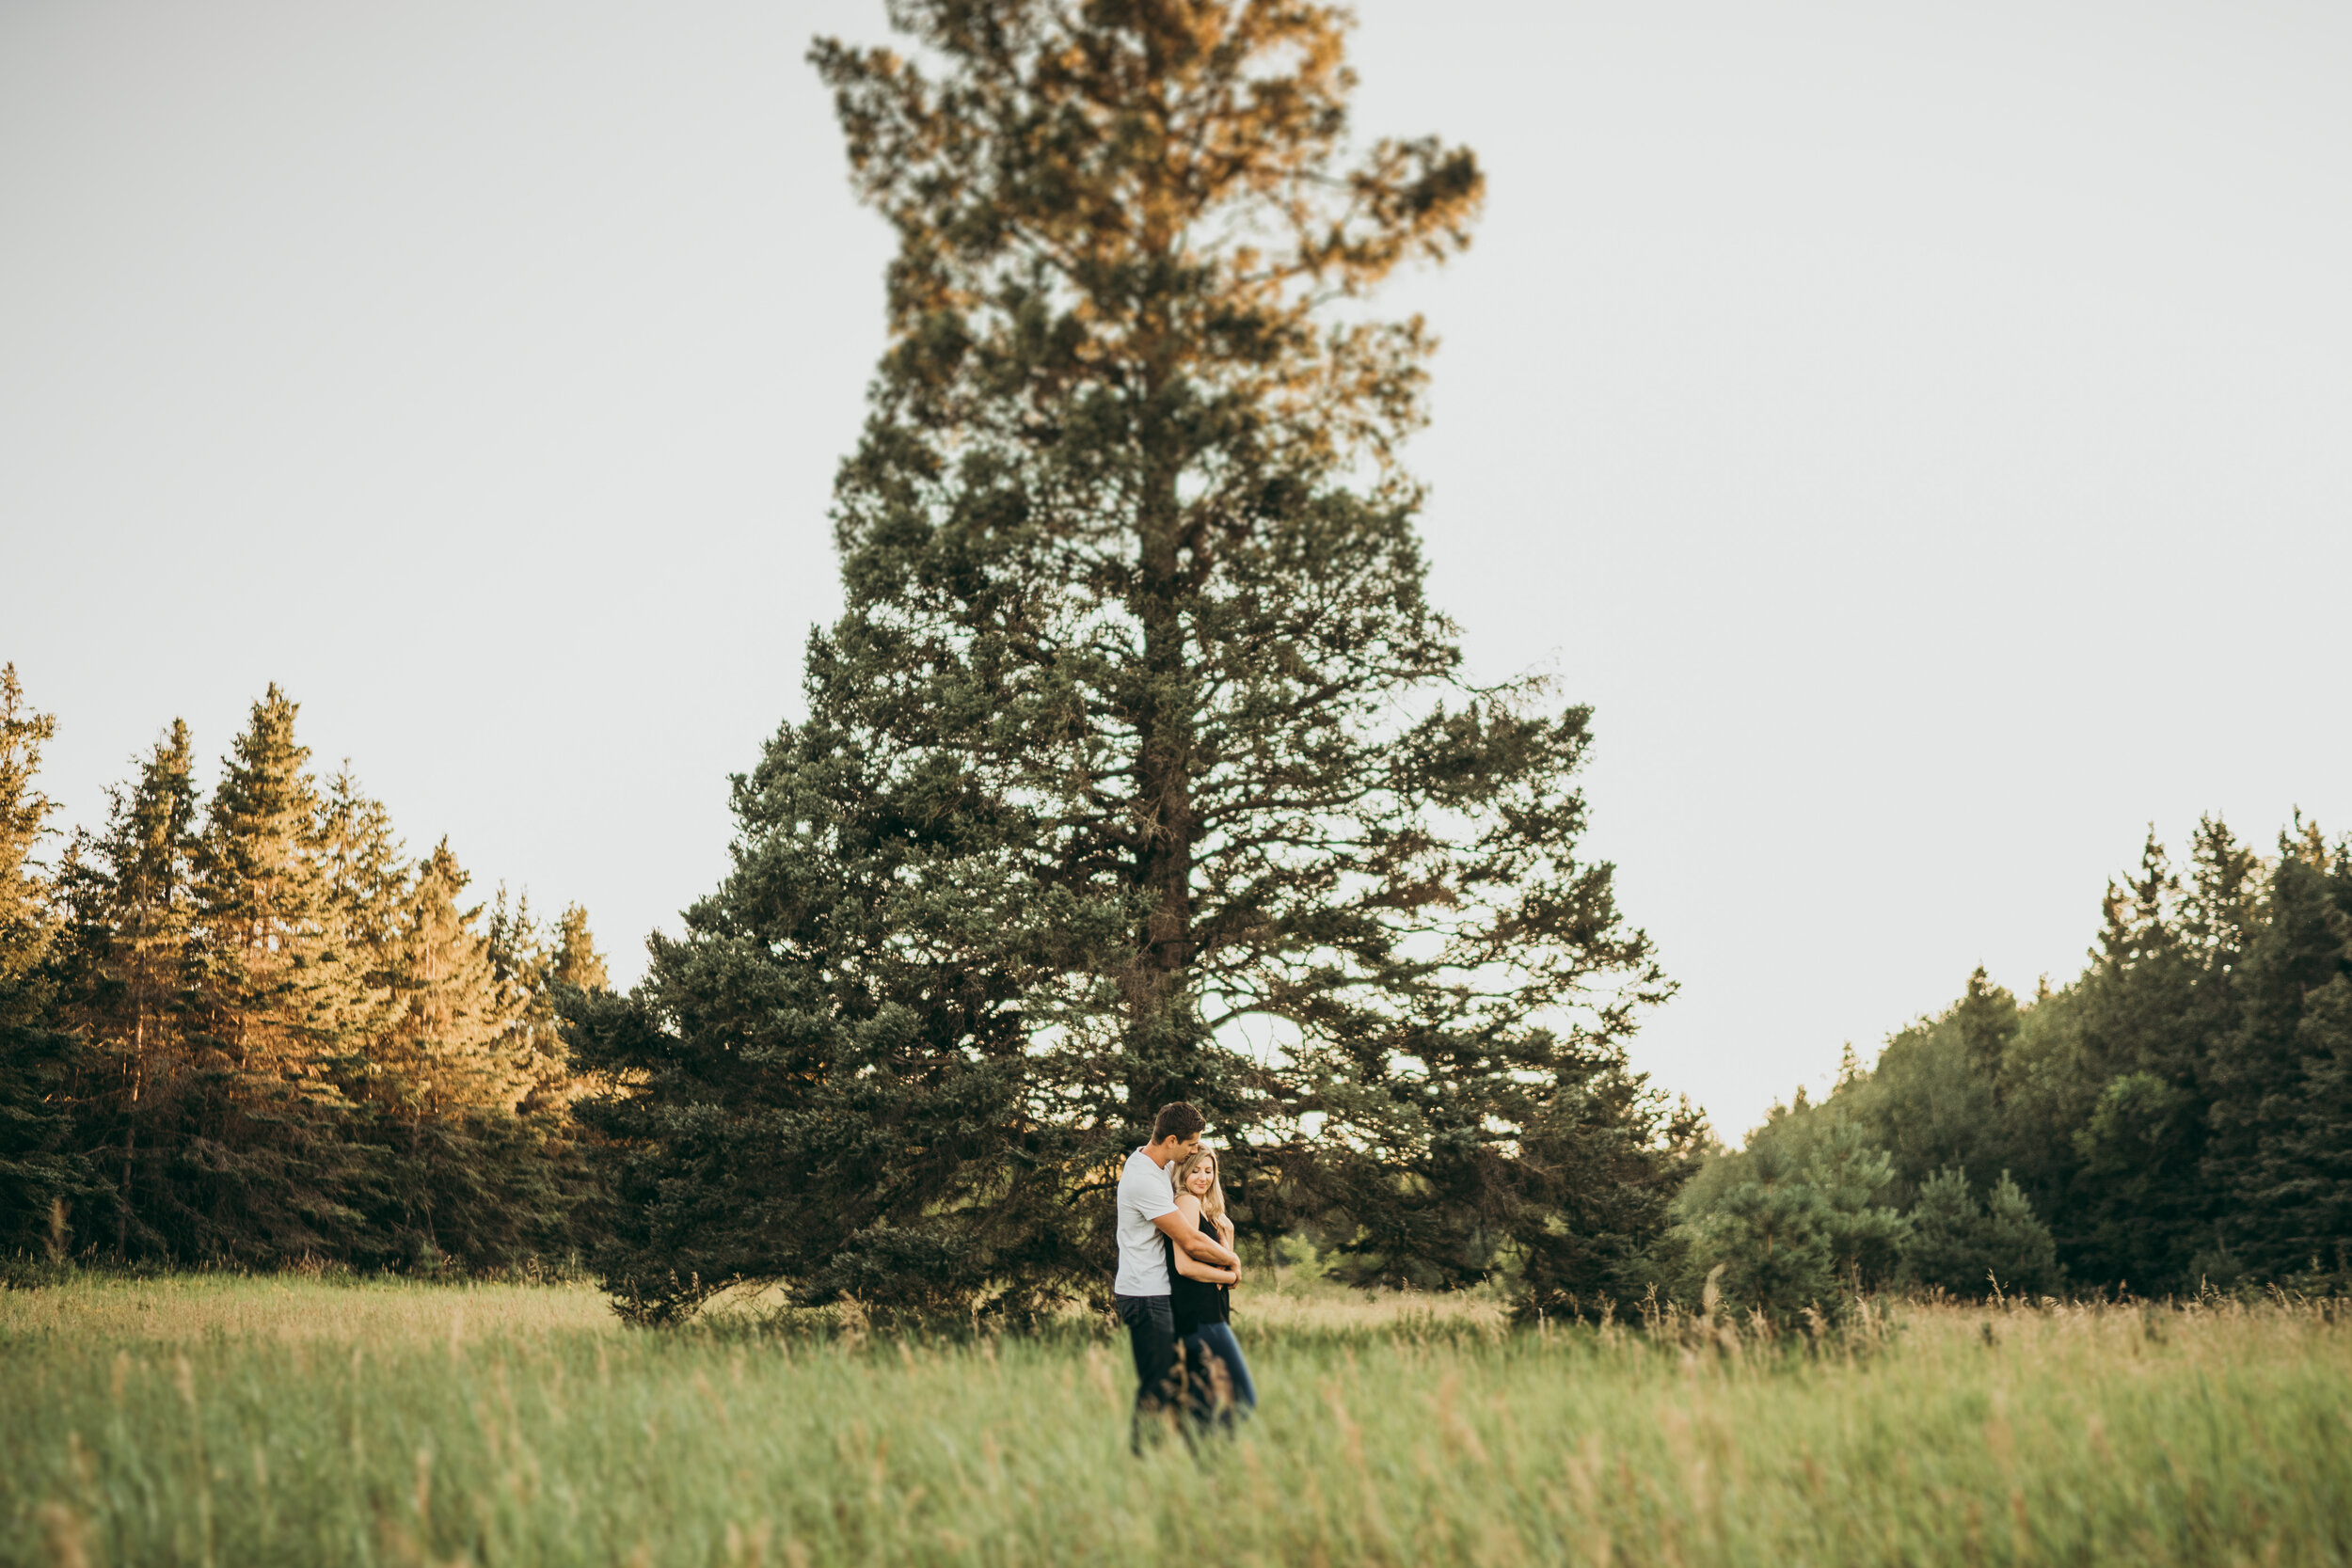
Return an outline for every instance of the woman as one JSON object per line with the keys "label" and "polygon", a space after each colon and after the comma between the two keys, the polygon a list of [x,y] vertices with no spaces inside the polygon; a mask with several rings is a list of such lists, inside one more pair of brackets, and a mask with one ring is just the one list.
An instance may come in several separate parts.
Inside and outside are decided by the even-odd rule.
{"label": "woman", "polygon": [[[1254,1384],[1230,1324],[1230,1287],[1238,1281],[1238,1271],[1203,1263],[1170,1244],[1171,1307],[1189,1378],[1196,1391],[1196,1408],[1205,1415],[1213,1408],[1229,1423],[1234,1410],[1248,1411],[1256,1405]],[[1215,1152],[1203,1148],[1177,1164],[1172,1173],[1177,1207],[1193,1225],[1214,1235],[1231,1249],[1235,1228],[1227,1213]]]}

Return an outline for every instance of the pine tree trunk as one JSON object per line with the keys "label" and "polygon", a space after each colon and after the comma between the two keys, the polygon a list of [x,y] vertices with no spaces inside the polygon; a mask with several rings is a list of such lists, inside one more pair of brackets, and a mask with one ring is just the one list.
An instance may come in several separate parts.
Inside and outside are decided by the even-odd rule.
{"label": "pine tree trunk", "polygon": [[[1145,684],[1137,726],[1139,802],[1144,819],[1136,877],[1146,907],[1131,994],[1131,1048],[1145,1051],[1172,1042],[1172,1014],[1191,956],[1193,848],[1197,831],[1191,798],[1193,728],[1183,623],[1178,546],[1179,515],[1173,472],[1153,472],[1149,482],[1139,556]],[[1139,1120],[1149,1121],[1163,1085],[1138,1083],[1129,1089]]]}
{"label": "pine tree trunk", "polygon": [[125,1141],[118,1224],[117,1259],[119,1263],[127,1258],[127,1223],[132,1196],[135,1143],[135,1121],[143,1081],[144,1051],[144,1010],[142,1006],[135,1023],[134,1049],[129,1101],[126,1111]]}

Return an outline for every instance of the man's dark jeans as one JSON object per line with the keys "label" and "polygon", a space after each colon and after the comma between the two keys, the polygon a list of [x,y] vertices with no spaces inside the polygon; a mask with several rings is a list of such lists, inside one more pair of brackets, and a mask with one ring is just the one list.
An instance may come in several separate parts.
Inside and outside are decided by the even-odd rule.
{"label": "man's dark jeans", "polygon": [[1182,1402],[1181,1363],[1169,1295],[1114,1297],[1115,1311],[1129,1332],[1138,1383],[1130,1440],[1139,1449],[1143,1425],[1148,1418],[1179,1412]]}

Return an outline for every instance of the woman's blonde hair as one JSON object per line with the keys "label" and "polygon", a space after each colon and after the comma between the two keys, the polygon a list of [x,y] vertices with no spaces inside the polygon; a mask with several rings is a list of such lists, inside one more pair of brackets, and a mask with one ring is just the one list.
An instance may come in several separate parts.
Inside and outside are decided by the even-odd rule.
{"label": "woman's blonde hair", "polygon": [[1209,1192],[1201,1201],[1204,1215],[1216,1222],[1227,1219],[1218,1162],[1214,1151],[1203,1148],[1178,1163],[1172,1180],[1173,1188],[1178,1195],[1187,1194],[1190,1175],[1205,1162],[1212,1173],[1212,1184]]}

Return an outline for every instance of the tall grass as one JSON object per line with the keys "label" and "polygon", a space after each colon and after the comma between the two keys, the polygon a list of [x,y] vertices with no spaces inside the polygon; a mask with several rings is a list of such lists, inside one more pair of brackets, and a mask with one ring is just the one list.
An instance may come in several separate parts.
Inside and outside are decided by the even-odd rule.
{"label": "tall grass", "polygon": [[747,1313],[678,1334],[624,1330],[580,1287],[431,1287],[187,1277],[151,1282],[88,1280],[0,1295],[0,1560],[9,1563],[1013,1564],[1120,1560],[1221,1563],[2340,1563],[2352,1555],[2352,1334],[2320,1306],[2202,1303],[2185,1309],[1894,1307],[1857,1332],[1768,1341],[1705,1323],[1512,1331],[1479,1306],[1271,1295],[1241,1322],[1266,1403],[1238,1440],[1125,1452],[1130,1375],[1121,1341],[1081,1322],[1060,1335],[958,1342],[757,1329]]}

